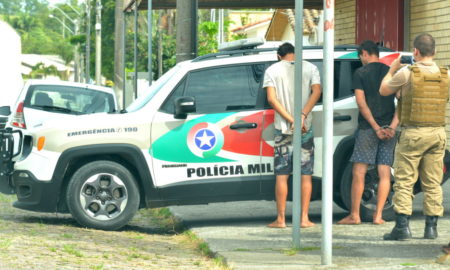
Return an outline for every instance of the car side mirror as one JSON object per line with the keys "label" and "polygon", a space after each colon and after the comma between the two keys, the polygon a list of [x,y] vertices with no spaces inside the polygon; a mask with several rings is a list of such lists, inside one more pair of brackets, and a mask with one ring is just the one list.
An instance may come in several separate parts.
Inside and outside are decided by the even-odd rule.
{"label": "car side mirror", "polygon": [[179,97],[174,100],[175,105],[175,112],[174,117],[177,119],[186,119],[188,113],[196,112],[196,107],[195,98],[193,97]]}
{"label": "car side mirror", "polygon": [[5,116],[9,116],[11,113],[10,106],[3,106],[1,107],[0,108],[0,115]]}

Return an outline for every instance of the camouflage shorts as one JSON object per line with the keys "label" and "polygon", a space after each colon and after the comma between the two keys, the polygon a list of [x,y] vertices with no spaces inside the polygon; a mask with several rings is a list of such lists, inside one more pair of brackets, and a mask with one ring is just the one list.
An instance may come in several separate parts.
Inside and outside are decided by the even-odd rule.
{"label": "camouflage shorts", "polygon": [[[275,131],[274,160],[274,167],[275,175],[290,175],[293,170],[293,160],[292,162],[293,154],[293,135],[283,134],[282,135],[281,131],[276,129]],[[302,151],[301,158],[301,175],[313,175],[314,159],[314,138],[313,133],[311,128],[307,133],[302,134],[301,151]]]}

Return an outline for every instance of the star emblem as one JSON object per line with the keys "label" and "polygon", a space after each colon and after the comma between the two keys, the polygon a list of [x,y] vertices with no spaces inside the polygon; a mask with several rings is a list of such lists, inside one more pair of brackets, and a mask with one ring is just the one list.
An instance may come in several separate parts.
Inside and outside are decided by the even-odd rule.
{"label": "star emblem", "polygon": [[202,130],[200,130],[195,137],[196,143],[196,144],[199,148],[203,150],[207,150],[211,149],[214,145],[216,140],[214,134],[210,130],[204,129]]}

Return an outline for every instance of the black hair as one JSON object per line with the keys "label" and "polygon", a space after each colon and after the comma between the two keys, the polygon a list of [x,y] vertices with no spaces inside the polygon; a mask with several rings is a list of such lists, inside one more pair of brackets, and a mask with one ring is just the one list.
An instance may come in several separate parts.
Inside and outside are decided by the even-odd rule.
{"label": "black hair", "polygon": [[379,57],[379,50],[378,46],[374,41],[370,40],[364,40],[359,46],[357,50],[358,52],[358,56],[360,56],[361,55],[363,50],[368,51],[366,52],[370,55],[377,55],[375,56]]}
{"label": "black hair", "polygon": [[415,48],[419,51],[421,56],[433,56],[435,52],[435,41],[433,37],[430,34],[426,33],[422,33],[415,37],[413,44]]}
{"label": "black hair", "polygon": [[283,57],[290,53],[295,53],[295,49],[293,45],[291,43],[287,42],[286,42],[279,46],[277,53],[280,57]]}

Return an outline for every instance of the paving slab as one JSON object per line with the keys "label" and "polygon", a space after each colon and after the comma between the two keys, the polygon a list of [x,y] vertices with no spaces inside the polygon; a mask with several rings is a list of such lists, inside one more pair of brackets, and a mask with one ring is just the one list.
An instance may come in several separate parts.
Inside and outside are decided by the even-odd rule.
{"label": "paving slab", "polygon": [[[230,267],[237,270],[258,269],[450,269],[450,260],[442,248],[450,242],[450,204],[446,198],[446,212],[443,218],[439,219],[438,227],[439,237],[434,240],[423,239],[424,221],[421,211],[421,196],[417,196],[414,206],[414,212],[410,223],[413,239],[406,241],[385,241],[381,238],[393,228],[395,222],[388,222],[382,225],[374,225],[370,223],[363,223],[359,225],[337,225],[336,221],[348,214],[338,207],[334,205],[333,214],[332,265],[326,266],[322,265],[321,239],[322,233],[322,226],[320,222],[321,202],[317,201],[311,203],[311,220],[317,224],[314,228],[301,229],[301,248],[297,250],[292,248],[292,228],[289,223],[287,228],[277,229],[265,227],[274,219],[275,211],[275,203],[266,201],[235,202],[190,206],[178,206],[170,208],[173,213],[185,223],[195,234],[208,243],[212,251],[224,257]],[[291,213],[291,203],[288,203],[287,212]],[[286,220],[292,220],[289,215]]]}

